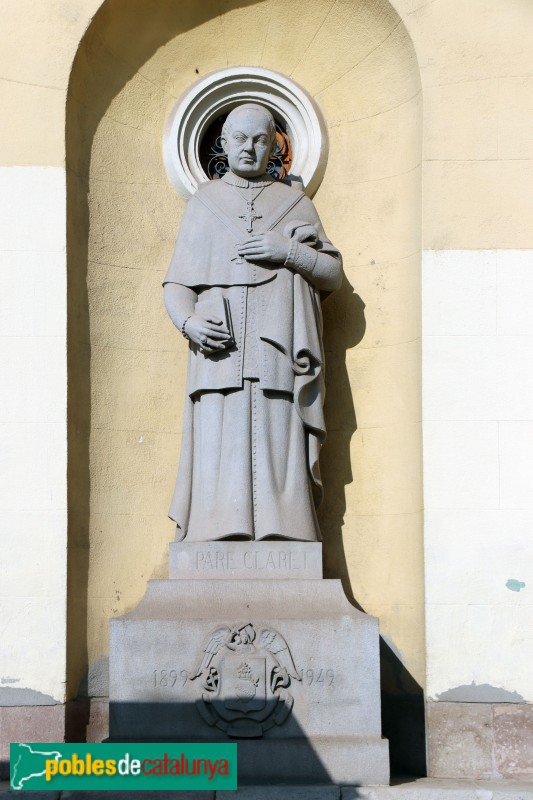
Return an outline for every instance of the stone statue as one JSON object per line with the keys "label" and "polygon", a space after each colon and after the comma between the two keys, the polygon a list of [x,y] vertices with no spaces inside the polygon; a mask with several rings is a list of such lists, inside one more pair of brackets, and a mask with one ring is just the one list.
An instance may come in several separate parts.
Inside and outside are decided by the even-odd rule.
{"label": "stone statue", "polygon": [[322,495],[317,456],[325,435],[323,412],[324,390],[324,362],[320,300],[339,287],[342,277],[341,253],[328,241],[312,202],[302,191],[274,180],[265,170],[276,145],[274,120],[268,109],[247,103],[236,108],[227,117],[221,134],[230,169],[221,179],[202,184],[187,205],[171,263],[164,281],[165,305],[174,324],[189,341],[188,379],[179,471],[169,515],[177,524],[177,539],[196,542],[228,538],[247,539],[285,538],[306,541],[321,540],[315,509]]}

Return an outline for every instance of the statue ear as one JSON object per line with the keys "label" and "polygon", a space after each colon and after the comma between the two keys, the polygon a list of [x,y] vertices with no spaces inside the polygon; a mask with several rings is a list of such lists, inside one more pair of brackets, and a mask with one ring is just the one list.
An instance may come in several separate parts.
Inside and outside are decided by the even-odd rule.
{"label": "statue ear", "polygon": [[225,137],[221,135],[220,139],[221,145],[223,149],[224,154],[227,155],[227,141]]}

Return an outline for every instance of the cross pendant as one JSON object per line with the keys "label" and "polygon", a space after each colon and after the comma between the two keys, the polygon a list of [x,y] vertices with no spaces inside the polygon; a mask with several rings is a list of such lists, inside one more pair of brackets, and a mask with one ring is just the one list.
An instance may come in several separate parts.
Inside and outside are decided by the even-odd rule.
{"label": "cross pendant", "polygon": [[256,215],[254,211],[254,200],[250,201],[247,201],[247,213],[239,216],[239,218],[245,220],[247,223],[247,231],[252,234],[253,231],[253,224],[255,220],[262,219],[262,215]]}

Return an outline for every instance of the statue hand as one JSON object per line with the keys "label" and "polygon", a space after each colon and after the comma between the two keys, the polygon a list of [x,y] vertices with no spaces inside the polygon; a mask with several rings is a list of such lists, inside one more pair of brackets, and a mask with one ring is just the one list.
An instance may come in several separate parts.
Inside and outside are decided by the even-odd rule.
{"label": "statue hand", "polygon": [[207,354],[211,354],[224,349],[230,345],[232,341],[231,336],[221,320],[216,317],[212,317],[206,318],[198,314],[194,314],[190,316],[185,325],[185,332],[191,341],[197,344],[202,351]]}
{"label": "statue hand", "polygon": [[284,263],[289,253],[290,241],[285,237],[279,233],[274,231],[267,231],[269,232],[253,235],[243,243],[237,246],[237,251],[240,256],[250,260],[265,260],[277,263]]}

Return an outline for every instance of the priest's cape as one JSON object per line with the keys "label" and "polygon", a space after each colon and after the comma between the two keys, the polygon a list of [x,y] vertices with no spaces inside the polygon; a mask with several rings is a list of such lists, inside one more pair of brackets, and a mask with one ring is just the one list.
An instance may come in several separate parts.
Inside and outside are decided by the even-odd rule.
{"label": "priest's cape", "polygon": [[[192,542],[233,537],[256,539],[275,537],[314,541],[320,538],[315,510],[323,495],[317,458],[326,434],[323,415],[324,389],[324,362],[320,291],[298,272],[280,264],[240,259],[235,246],[249,238],[243,216],[243,199],[223,179],[202,184],[186,206],[174,252],[164,283],[184,284],[198,293],[196,312],[224,320],[224,297],[228,302],[235,345],[228,349],[208,356],[190,341],[180,465],[169,516],[178,524],[178,537]],[[341,258],[338,251],[328,240],[311,200],[300,190],[272,181],[260,195],[262,216],[254,222],[254,233],[275,230],[322,253]],[[247,303],[253,290],[258,354],[252,376],[244,358],[245,342],[249,342]]]}

